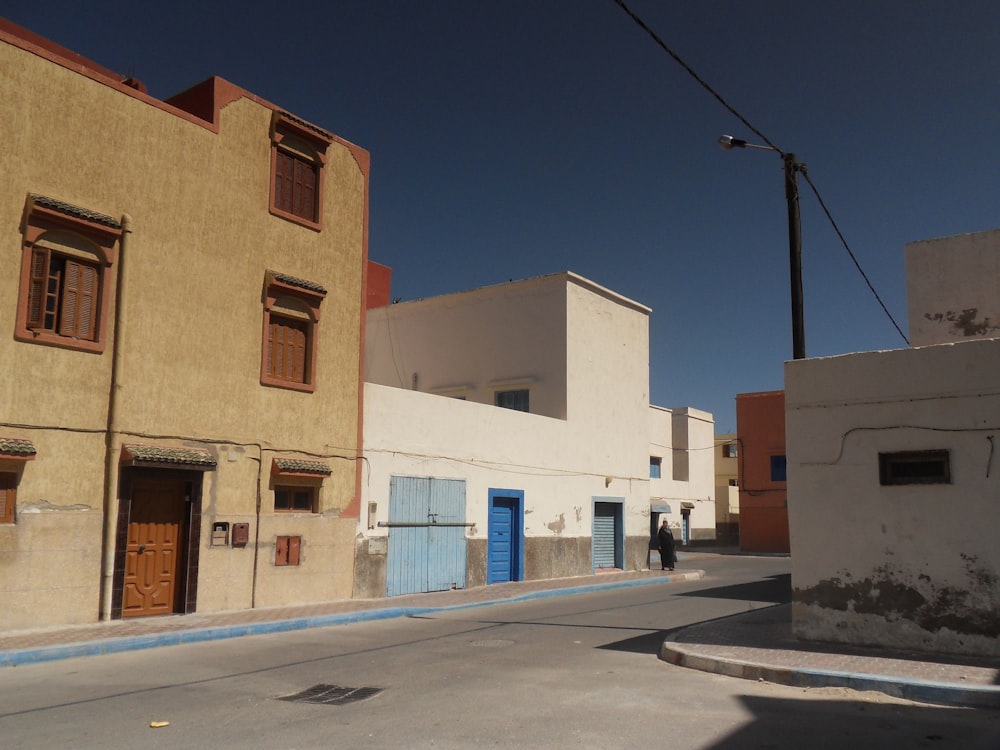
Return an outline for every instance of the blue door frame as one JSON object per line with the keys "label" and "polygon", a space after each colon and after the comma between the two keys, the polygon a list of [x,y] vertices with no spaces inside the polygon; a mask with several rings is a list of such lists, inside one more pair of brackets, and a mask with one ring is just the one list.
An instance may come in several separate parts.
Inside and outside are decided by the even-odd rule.
{"label": "blue door frame", "polygon": [[497,489],[489,488],[488,544],[487,555],[487,584],[524,580],[523,564],[524,532],[524,490]]}
{"label": "blue door frame", "polygon": [[[592,526],[592,567],[594,571],[609,568],[608,563],[613,561],[613,567],[624,571],[624,519],[623,515],[624,497],[600,497],[594,496],[592,500],[592,512],[594,520]],[[609,543],[613,545],[613,551],[606,555],[598,547],[599,540],[594,537],[594,532],[603,533],[605,525],[609,523],[613,527],[607,531],[613,536]]]}

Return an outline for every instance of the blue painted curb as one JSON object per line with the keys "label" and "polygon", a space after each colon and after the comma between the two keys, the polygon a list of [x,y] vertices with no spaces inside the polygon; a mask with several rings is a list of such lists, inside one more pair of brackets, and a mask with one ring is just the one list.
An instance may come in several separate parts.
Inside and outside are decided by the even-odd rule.
{"label": "blue painted curb", "polygon": [[507,598],[436,607],[391,607],[343,613],[271,621],[192,629],[153,634],[112,638],[75,643],[0,652],[0,668],[48,662],[77,657],[101,655],[168,646],[230,639],[247,636],[285,632],[367,621],[373,621],[411,616],[422,616],[440,612],[478,608],[503,603],[512,603],[592,592],[611,589],[664,584],[677,575],[618,582],[602,583],[537,591]]}

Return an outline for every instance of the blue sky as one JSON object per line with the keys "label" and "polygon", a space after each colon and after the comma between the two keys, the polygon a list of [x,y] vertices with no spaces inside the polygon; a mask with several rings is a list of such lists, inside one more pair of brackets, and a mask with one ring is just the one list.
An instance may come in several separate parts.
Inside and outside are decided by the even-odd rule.
{"label": "blue sky", "polygon": [[[570,269],[652,308],[650,349],[650,401],[663,406],[691,406],[715,413],[717,432],[735,430],[735,393],[782,388],[782,362],[791,356],[787,221],[780,157],[763,151],[722,151],[715,143],[723,132],[754,141],[753,135],[610,0],[352,0],[296,3],[124,2],[48,0],[44,3],[13,2],[0,14],[109,68],[141,78],[154,96],[165,98],[217,74],[372,152],[370,257],[393,268],[393,296],[412,299]],[[982,1],[840,0],[834,4],[771,0],[627,0],[629,6],[712,87],[778,147],[797,154],[890,312],[906,332],[903,245],[909,241],[998,228],[1000,136],[1000,3]],[[809,357],[905,346],[855,268],[804,182],[801,191],[806,342]]]}

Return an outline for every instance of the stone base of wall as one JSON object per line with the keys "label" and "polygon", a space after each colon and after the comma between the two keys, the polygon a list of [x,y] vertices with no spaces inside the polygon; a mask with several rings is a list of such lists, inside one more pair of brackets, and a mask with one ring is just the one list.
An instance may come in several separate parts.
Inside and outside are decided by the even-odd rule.
{"label": "stone base of wall", "polygon": [[353,598],[380,598],[386,595],[387,537],[374,537],[370,538],[360,537],[356,540],[355,557],[355,570]]}
{"label": "stone base of wall", "polygon": [[914,621],[899,617],[889,620],[879,615],[839,610],[793,601],[792,608],[792,626],[794,637],[807,641],[819,641],[889,648],[896,650],[913,650],[929,652],[995,657],[1000,656],[1000,642],[997,638],[956,632],[946,627],[932,632],[921,627]]}

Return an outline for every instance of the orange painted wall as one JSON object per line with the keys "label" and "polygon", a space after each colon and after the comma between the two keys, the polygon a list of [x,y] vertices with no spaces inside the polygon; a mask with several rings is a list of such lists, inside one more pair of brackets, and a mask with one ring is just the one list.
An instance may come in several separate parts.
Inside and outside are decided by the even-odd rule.
{"label": "orange painted wall", "polygon": [[740,394],[736,395],[737,429],[739,447],[740,547],[743,552],[789,552],[789,540],[786,481],[772,481],[772,456],[785,456],[785,400],[783,391]]}

